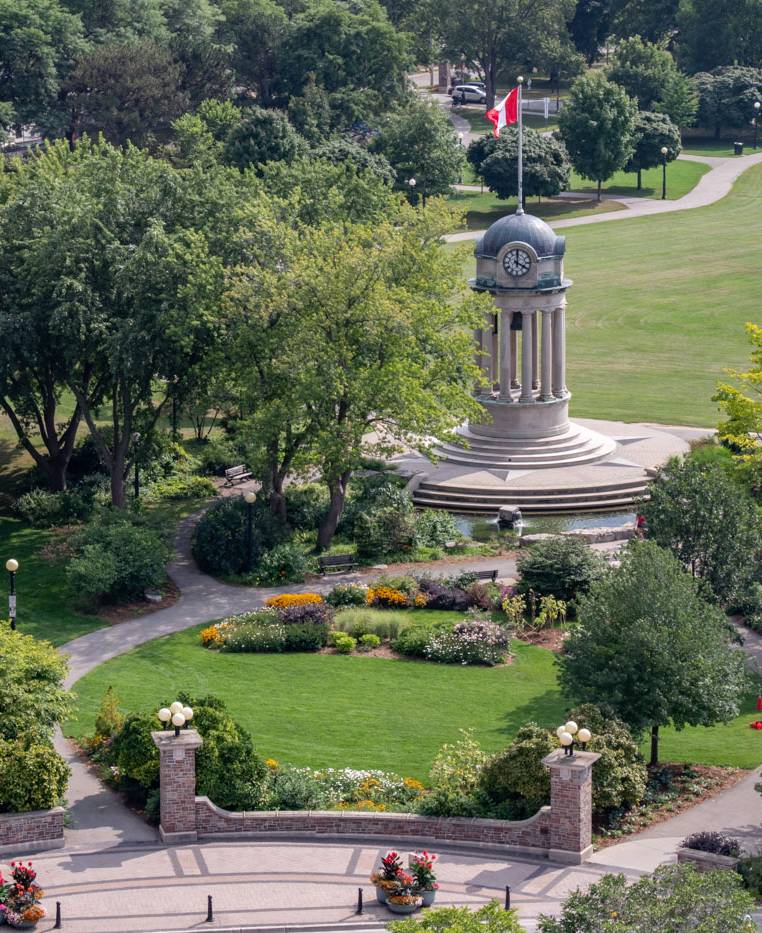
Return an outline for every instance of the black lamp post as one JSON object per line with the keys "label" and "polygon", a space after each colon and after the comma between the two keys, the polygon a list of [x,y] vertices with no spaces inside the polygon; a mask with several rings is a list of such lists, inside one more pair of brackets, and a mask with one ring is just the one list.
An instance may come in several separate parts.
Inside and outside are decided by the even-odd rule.
{"label": "black lamp post", "polygon": [[140,493],[140,488],[139,467],[137,446],[141,438],[140,432],[135,432],[132,434],[133,448],[133,453],[135,458],[134,469],[134,493],[136,501],[139,499]]}
{"label": "black lamp post", "polygon": [[6,569],[9,574],[9,584],[10,582],[8,602],[10,626],[12,630],[16,630],[16,599],[15,578],[19,565],[17,560],[13,559],[9,559],[6,563]]}
{"label": "black lamp post", "polygon": [[666,179],[667,156],[669,151],[667,147],[661,147],[662,165],[662,200],[667,198]]}
{"label": "black lamp post", "polygon": [[762,102],[758,101],[755,101],[753,106],[755,111],[753,120],[754,126],[754,149],[757,150],[758,140],[758,127],[760,112],[761,107],[762,109]]}
{"label": "black lamp post", "polygon": [[245,554],[245,571],[250,573],[253,569],[253,507],[256,500],[256,492],[249,491],[244,494],[244,499],[247,508],[246,525]]}

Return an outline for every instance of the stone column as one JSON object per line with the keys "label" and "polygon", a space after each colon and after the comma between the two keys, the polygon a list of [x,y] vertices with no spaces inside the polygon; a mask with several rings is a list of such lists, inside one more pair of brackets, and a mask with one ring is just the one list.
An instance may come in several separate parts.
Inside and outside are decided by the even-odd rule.
{"label": "stone column", "polygon": [[203,743],[202,737],[194,730],[184,730],[176,737],[173,730],[152,732],[152,737],[159,750],[160,758],[160,834],[163,841],[170,844],[181,844],[197,841],[196,813],[195,802],[196,778],[195,759],[196,751]]}
{"label": "stone column", "polygon": [[492,315],[490,321],[491,325],[488,332],[490,341],[490,381],[489,388],[491,392],[494,388],[495,383],[500,379],[499,360],[499,312]]}
{"label": "stone column", "polygon": [[533,336],[534,330],[532,321],[535,311],[522,311],[522,362],[521,385],[521,393],[519,401],[523,403],[528,403],[534,401],[532,389],[534,379],[533,360]]}
{"label": "stone column", "polygon": [[542,309],[542,316],[541,368],[541,388],[540,401],[553,401],[552,382],[552,309]]}
{"label": "stone column", "polygon": [[505,401],[512,401],[511,387],[514,370],[512,366],[511,327],[513,312],[502,310],[500,318],[500,398]]}
{"label": "stone column", "polygon": [[558,398],[564,398],[568,394],[565,382],[565,309],[563,305],[553,310],[553,395]]}
{"label": "stone column", "polygon": [[571,758],[565,755],[563,749],[558,749],[545,758],[542,763],[550,770],[551,787],[550,842],[549,859],[572,864],[579,864],[587,860],[592,853],[592,767],[600,757],[598,753],[576,752]]}
{"label": "stone column", "polygon": [[511,386],[512,389],[517,389],[521,387],[518,378],[518,331],[510,330],[510,346],[511,368],[512,375]]}
{"label": "stone column", "polygon": [[482,393],[489,390],[490,376],[490,346],[488,340],[488,336],[483,327],[474,331],[476,346],[475,361],[482,374],[480,381],[477,382],[476,389],[477,393]]}
{"label": "stone column", "polygon": [[535,312],[532,317],[532,388],[536,390],[539,386],[538,348],[539,330],[538,312]]}

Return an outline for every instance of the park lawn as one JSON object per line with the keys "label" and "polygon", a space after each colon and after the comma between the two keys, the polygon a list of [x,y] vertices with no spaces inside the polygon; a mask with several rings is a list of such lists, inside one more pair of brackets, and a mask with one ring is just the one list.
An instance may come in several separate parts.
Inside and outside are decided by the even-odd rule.
{"label": "park lawn", "polygon": [[[484,230],[501,217],[516,212],[516,199],[501,200],[488,191],[483,192],[456,191],[447,198],[451,205],[465,212],[465,226],[460,229]],[[545,199],[541,200],[529,199],[527,203],[527,211],[550,222],[554,219],[566,219],[627,209],[623,206],[609,201],[598,202],[593,199],[583,199],[576,201],[565,199]]]}
{"label": "park lawn", "polygon": [[[742,131],[740,135],[727,136],[719,140],[712,137],[698,137],[684,139],[682,152],[686,154],[716,157],[729,157],[734,156],[734,142],[738,139],[744,142],[744,155],[754,154],[753,137],[751,132]],[[762,132],[759,133],[758,144],[762,144]]]}
{"label": "park lawn", "polygon": [[[370,657],[311,654],[243,654],[210,652],[199,646],[199,627],[154,640],[97,668],[77,683],[78,718],[65,724],[65,734],[77,737],[92,733],[95,715],[104,692],[112,684],[125,711],[151,710],[170,700],[182,689],[198,695],[212,693],[224,699],[236,720],[250,731],[262,756],[304,766],[378,768],[424,779],[441,744],[458,740],[461,729],[472,729],[476,739],[491,753],[505,746],[524,722],[533,721],[552,728],[564,717],[565,705],[556,682],[554,655],[543,649],[516,642],[514,664],[498,668],[479,668]],[[752,768],[762,761],[762,737],[748,726],[749,715],[731,725],[679,732],[664,729],[662,758]]]}
{"label": "park lawn", "polygon": [[[603,194],[633,197],[646,197],[661,198],[662,188],[662,167],[651,168],[642,172],[642,188],[637,190],[637,173],[616,172],[604,185],[602,189]],[[679,159],[667,165],[667,200],[679,199],[692,190],[701,178],[711,167],[706,164]],[[572,171],[569,190],[588,193],[597,191],[596,184]]]}
{"label": "park lawn", "polygon": [[[758,293],[759,268],[762,263],[762,165],[747,169],[726,198],[705,208],[563,229],[567,239],[565,272],[575,283],[569,294],[567,345],[567,381],[572,393],[571,412],[578,417],[714,427],[720,414],[711,400],[717,381],[724,378],[726,369],[746,367],[749,350],[744,323],[759,320]],[[474,260],[464,248],[464,277],[474,276]]]}
{"label": "park lawn", "polygon": [[[0,517],[0,553],[3,565],[11,556],[20,562],[16,578],[17,598],[17,622],[19,630],[37,637],[44,638],[58,645],[103,626],[107,623],[98,617],[78,612],[70,608],[75,596],[67,581],[62,562],[47,560],[41,553],[54,537],[50,530],[30,528],[17,518]],[[6,596],[5,589],[1,598],[2,616],[5,618]]]}

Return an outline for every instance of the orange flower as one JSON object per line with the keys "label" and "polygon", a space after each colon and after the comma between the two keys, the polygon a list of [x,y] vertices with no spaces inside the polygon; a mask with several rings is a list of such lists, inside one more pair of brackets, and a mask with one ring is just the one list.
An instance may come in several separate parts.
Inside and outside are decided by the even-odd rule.
{"label": "orange flower", "polygon": [[274,596],[267,599],[265,603],[266,606],[276,608],[286,608],[292,606],[298,606],[312,604],[318,604],[324,601],[322,596],[317,593],[287,593]]}

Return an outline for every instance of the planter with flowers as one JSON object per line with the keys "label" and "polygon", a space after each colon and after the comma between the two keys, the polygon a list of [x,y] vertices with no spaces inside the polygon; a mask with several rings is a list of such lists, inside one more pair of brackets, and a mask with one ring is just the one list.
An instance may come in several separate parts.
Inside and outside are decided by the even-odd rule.
{"label": "planter with flowers", "polygon": [[370,879],[376,888],[377,899],[379,903],[386,903],[388,894],[396,888],[398,875],[402,870],[402,863],[399,854],[395,851],[390,851],[381,859],[381,868],[371,874]]}
{"label": "planter with flowers", "polygon": [[33,929],[45,915],[45,910],[40,903],[43,893],[42,889],[36,882],[36,873],[32,867],[32,861],[25,865],[21,862],[11,862],[12,874],[12,882],[5,884],[2,893],[2,913],[7,923],[12,927],[20,929]]}
{"label": "planter with flowers", "polygon": [[439,886],[433,868],[434,863],[438,860],[438,855],[424,851],[414,853],[410,861],[410,871],[414,879],[416,892],[422,899],[422,906],[427,907],[433,904]]}
{"label": "planter with flowers", "polygon": [[396,876],[394,888],[386,894],[386,906],[392,912],[398,914],[412,914],[417,908],[421,900],[417,891],[415,877],[401,869]]}

